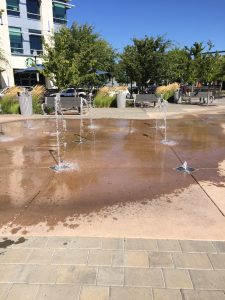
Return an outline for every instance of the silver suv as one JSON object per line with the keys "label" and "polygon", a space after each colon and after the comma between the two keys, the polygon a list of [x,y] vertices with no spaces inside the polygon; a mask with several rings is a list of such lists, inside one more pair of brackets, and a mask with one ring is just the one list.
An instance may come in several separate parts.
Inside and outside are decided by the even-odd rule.
{"label": "silver suv", "polygon": [[[78,89],[72,88],[68,88],[64,90],[60,93],[61,98],[62,97],[74,97],[76,93],[77,98],[78,97],[84,97],[85,99],[86,95],[86,92],[81,88],[76,88]],[[54,96],[57,94],[52,94],[49,96]]]}

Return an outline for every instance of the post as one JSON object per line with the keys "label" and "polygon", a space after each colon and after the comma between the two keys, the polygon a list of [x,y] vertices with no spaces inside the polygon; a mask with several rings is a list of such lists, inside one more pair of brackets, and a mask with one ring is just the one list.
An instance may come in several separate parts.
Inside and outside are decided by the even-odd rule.
{"label": "post", "polygon": [[[35,61],[35,68],[37,65],[37,60],[38,54],[36,48],[33,52],[33,54]],[[39,73],[36,69],[36,76],[37,82],[38,84],[40,80]]]}

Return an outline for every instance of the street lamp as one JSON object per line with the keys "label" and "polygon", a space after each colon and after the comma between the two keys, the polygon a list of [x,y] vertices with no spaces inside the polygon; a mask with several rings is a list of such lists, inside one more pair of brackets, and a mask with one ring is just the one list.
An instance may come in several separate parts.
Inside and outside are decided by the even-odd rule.
{"label": "street lamp", "polygon": [[[37,67],[37,60],[38,54],[36,49],[34,49],[33,54],[35,62],[35,67]],[[40,72],[36,71],[36,77],[38,84],[40,80],[39,76],[39,73]]]}

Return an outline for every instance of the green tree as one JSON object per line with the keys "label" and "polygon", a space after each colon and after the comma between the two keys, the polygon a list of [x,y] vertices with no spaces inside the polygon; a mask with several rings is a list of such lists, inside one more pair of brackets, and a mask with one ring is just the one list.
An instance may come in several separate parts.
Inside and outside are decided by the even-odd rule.
{"label": "green tree", "polygon": [[164,57],[164,65],[163,63],[164,69],[164,80],[168,80],[170,82],[180,82],[180,83],[189,81],[189,72],[191,60],[189,55],[187,51],[184,49],[180,49],[176,48],[167,52],[167,53]]}
{"label": "green tree", "polygon": [[142,87],[142,89],[147,86],[150,81],[156,82],[160,82],[164,76],[164,56],[167,50],[171,45],[171,41],[166,39],[165,40],[165,36],[151,37],[146,36],[142,39],[133,38],[133,45],[125,47],[123,52],[121,56],[121,63],[124,68],[124,73],[128,75],[131,81],[136,81],[138,85]]}
{"label": "green tree", "polygon": [[44,42],[45,49],[45,53],[43,56],[44,74],[52,80],[56,86],[57,86],[61,89],[70,86],[83,85],[101,85],[108,79],[104,76],[100,76],[95,73],[95,70],[100,69],[108,72],[112,72],[114,65],[116,55],[111,46],[96,33],[94,31],[93,27],[88,25],[79,25],[74,23],[71,28],[62,28],[59,32],[55,33],[50,42],[52,43]]}

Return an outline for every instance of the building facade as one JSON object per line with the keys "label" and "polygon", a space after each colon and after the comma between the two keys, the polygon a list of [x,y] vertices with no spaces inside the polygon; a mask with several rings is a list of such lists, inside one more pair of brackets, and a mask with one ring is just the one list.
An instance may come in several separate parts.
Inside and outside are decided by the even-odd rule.
{"label": "building facade", "polygon": [[48,88],[51,85],[48,79],[44,78],[41,74],[37,76],[36,71],[32,72],[23,72],[35,62],[37,64],[41,64],[41,59],[39,56],[43,50],[42,40],[43,38],[47,39],[63,25],[67,25],[67,10],[73,6],[70,3],[71,0],[0,0],[0,47],[8,61],[8,65],[5,65],[4,70],[0,75],[0,87],[4,88],[4,87],[17,85],[22,86],[32,86],[38,83],[45,84]]}

